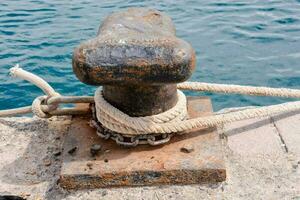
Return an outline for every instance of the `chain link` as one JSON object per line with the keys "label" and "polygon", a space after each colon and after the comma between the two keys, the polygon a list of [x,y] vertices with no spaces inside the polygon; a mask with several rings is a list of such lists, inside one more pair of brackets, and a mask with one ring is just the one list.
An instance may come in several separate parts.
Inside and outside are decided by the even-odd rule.
{"label": "chain link", "polygon": [[96,132],[98,136],[106,140],[111,139],[115,141],[118,145],[126,147],[134,147],[138,145],[147,144],[154,146],[164,144],[170,141],[171,137],[176,133],[164,134],[153,134],[141,135],[133,136],[125,135],[111,131],[102,126],[102,124],[97,120],[95,106],[94,108],[94,103],[91,107],[92,113],[92,118],[90,122],[90,126],[96,129]]}

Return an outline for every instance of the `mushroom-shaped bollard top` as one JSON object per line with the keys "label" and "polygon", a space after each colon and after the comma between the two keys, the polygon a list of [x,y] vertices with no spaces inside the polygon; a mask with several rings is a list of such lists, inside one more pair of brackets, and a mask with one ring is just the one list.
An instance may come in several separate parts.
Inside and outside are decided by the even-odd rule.
{"label": "mushroom-shaped bollard top", "polygon": [[103,85],[104,98],[121,110],[132,116],[142,116],[156,114],[171,108],[177,102],[176,83],[183,82],[191,76],[195,66],[195,54],[190,44],[180,39],[175,36],[175,28],[170,18],[166,15],[156,10],[144,8],[131,8],[124,11],[114,13],[107,17],[100,27],[96,38],[86,41],[76,48],[73,55],[73,69],[79,80],[85,83],[93,85]]}

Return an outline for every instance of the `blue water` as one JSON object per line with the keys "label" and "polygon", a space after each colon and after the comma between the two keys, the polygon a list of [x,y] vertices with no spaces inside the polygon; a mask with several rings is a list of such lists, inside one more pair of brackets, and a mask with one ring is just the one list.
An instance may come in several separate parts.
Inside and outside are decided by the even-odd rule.
{"label": "blue water", "polygon": [[[197,68],[191,80],[221,83],[244,84],[280,87],[299,88],[300,84],[300,1],[293,0],[247,1],[219,1],[215,0],[197,1],[170,0],[160,1],[146,1],[138,0],[124,1],[108,0],[104,1],[94,0],[21,0],[0,0],[0,109],[12,108],[30,104],[35,97],[42,94],[40,90],[25,81],[13,79],[8,76],[8,68],[18,63],[25,69],[42,76],[46,80],[59,92],[66,95],[92,95],[95,87],[84,85],[78,81],[72,71],[71,63],[72,51],[80,42],[95,36],[100,23],[110,12],[134,6],[148,6],[165,12],[172,17],[177,29],[177,35],[191,43],[197,54]],[[227,107],[253,105],[266,105],[283,102],[284,99],[261,97],[252,97],[236,95],[224,95],[206,94],[212,96],[215,110]]]}

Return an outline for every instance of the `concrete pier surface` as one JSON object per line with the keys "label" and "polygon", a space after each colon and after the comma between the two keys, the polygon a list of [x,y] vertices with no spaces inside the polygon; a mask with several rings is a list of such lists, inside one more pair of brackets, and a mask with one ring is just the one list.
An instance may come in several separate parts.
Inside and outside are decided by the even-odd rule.
{"label": "concrete pier surface", "polygon": [[294,199],[300,199],[300,111],[282,115],[231,123],[217,128],[223,143],[227,174],[227,180],[221,183],[208,185],[162,186],[113,188],[73,191],[67,191],[60,188],[58,184],[62,160],[61,156],[63,139],[69,128],[72,120],[70,117],[57,117],[46,120],[28,117],[0,118],[0,195],[8,194],[21,196],[27,199],[127,199],[155,199],[159,200],[172,199]]}

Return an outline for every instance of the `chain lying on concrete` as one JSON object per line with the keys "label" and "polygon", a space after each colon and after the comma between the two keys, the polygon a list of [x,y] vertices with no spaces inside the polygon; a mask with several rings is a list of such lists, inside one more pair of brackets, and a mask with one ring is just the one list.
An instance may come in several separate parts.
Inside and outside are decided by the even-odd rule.
{"label": "chain lying on concrete", "polygon": [[[93,104],[91,125],[97,129],[97,134],[101,137],[105,139],[111,138],[121,145],[128,146],[134,146],[141,144],[159,145],[168,142],[174,134],[183,134],[187,131],[195,128],[206,127],[214,127],[221,124],[231,122],[258,117],[263,117],[276,114],[300,109],[300,101],[285,103],[281,104],[256,108],[251,108],[233,112],[217,114],[211,116],[188,119],[186,108],[186,96],[179,90],[178,91],[178,102],[173,108],[165,112],[156,115],[143,117],[131,117],[111,105],[103,98],[101,89],[97,89],[94,97],[88,96],[62,96],[56,92],[48,83],[39,77],[16,66],[10,70],[12,75],[28,81],[34,84],[43,90],[46,95],[38,97],[34,100],[31,106],[8,110],[0,111],[0,117],[10,116],[19,114],[23,114],[31,112],[37,116],[43,118],[47,118],[56,115],[76,115],[87,114],[89,110],[77,107],[71,108],[60,108],[60,104],[65,103],[88,103]],[[178,89],[199,91],[244,94],[250,95],[271,96],[290,98],[300,98],[300,90],[293,89],[258,87],[233,85],[215,84],[195,82],[185,82],[177,85]]]}

